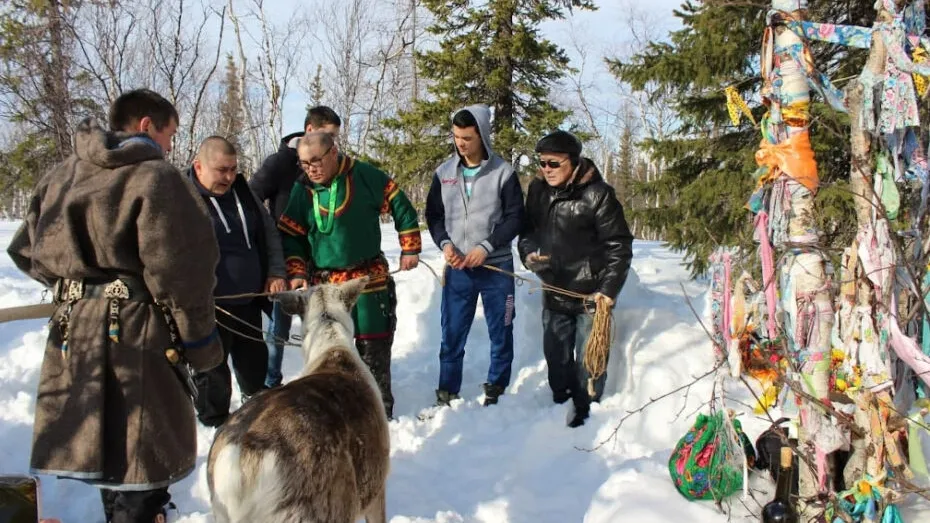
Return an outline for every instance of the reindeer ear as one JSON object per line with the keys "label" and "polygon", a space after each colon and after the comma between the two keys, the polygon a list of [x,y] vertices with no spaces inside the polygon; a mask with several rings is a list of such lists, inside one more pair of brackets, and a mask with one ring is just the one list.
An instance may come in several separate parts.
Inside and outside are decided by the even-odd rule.
{"label": "reindeer ear", "polygon": [[293,290],[275,294],[272,299],[280,303],[283,311],[289,315],[298,315],[302,318],[306,309],[307,302],[307,298],[309,294],[308,290]]}
{"label": "reindeer ear", "polygon": [[346,310],[350,311],[356,303],[358,298],[370,279],[367,275],[363,277],[351,280],[340,285],[339,287]]}

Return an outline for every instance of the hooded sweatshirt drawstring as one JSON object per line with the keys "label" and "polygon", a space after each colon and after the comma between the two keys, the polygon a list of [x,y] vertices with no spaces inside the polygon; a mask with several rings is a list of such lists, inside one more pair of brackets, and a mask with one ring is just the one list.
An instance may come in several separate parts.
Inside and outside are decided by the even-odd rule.
{"label": "hooded sweatshirt drawstring", "polygon": [[[233,194],[242,226],[243,233],[246,243],[248,249],[251,250],[252,248],[248,233],[246,219],[243,207],[237,193],[233,190]],[[210,196],[210,201],[216,210],[220,220],[221,220],[227,233],[231,233],[231,229],[222,210],[218,202],[214,196]]]}

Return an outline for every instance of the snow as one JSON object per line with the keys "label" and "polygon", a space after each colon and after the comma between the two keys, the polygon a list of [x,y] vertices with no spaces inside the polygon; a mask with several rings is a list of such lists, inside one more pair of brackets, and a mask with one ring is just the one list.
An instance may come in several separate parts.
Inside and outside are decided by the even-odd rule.
{"label": "snow", "polygon": [[[424,267],[396,275],[399,306],[392,365],[396,420],[391,423],[392,448],[387,507],[391,523],[641,522],[724,522],[729,518],[709,502],[689,502],[675,490],[666,466],[672,449],[710,398],[714,381],[706,379],[629,417],[610,439],[623,415],[709,371],[713,361],[709,340],[695,315],[708,316],[708,281],[690,280],[679,256],[657,242],[635,242],[633,267],[615,312],[616,336],[608,369],[607,393],[584,426],[573,430],[565,426],[570,406],[552,404],[541,343],[541,293],[525,283],[517,287],[513,381],[497,406],[481,407],[481,387],[488,369],[487,330],[480,305],[466,348],[462,399],[425,422],[415,416],[433,402],[438,372],[440,282]],[[0,474],[28,473],[35,395],[47,329],[43,319],[0,324]],[[97,490],[78,481],[40,477],[44,517],[60,517],[64,523],[104,521]],[[198,469],[170,490],[179,510],[169,521],[190,523],[211,522],[204,462],[214,430],[198,426]],[[0,308],[39,303],[43,288],[20,273],[6,255],[0,257]],[[751,483],[754,500],[730,499],[731,521],[750,521],[746,505],[757,511],[774,493],[768,477],[754,473]],[[742,412],[743,426],[752,440],[769,425],[736,401],[749,402],[748,393],[731,384],[728,389],[735,399],[730,406]],[[910,499],[902,506],[906,522],[930,518],[930,505]],[[389,224],[383,228],[383,249],[394,265],[399,256],[396,235]],[[442,267],[441,255],[424,232],[424,261],[438,272]],[[285,354],[284,379],[293,378],[302,366],[296,349]],[[18,224],[0,221],[0,245],[5,249]],[[532,274],[520,267],[519,274],[534,279]]]}

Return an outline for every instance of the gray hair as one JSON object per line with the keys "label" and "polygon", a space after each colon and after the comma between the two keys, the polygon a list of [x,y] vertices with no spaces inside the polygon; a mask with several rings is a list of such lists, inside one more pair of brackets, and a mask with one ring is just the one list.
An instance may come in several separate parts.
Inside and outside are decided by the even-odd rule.
{"label": "gray hair", "polygon": [[298,149],[314,145],[318,145],[319,147],[327,149],[331,148],[335,145],[335,141],[333,135],[327,132],[321,131],[313,131],[315,132],[306,133],[301,137],[297,147]]}

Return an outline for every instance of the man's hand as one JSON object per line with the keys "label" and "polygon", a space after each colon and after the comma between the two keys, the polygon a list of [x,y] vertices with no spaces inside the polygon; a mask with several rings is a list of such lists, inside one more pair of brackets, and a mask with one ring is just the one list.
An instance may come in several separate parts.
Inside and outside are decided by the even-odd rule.
{"label": "man's hand", "polygon": [[464,267],[471,268],[478,267],[483,265],[489,253],[484,248],[479,245],[474,247],[465,257],[462,264]]}
{"label": "man's hand", "polygon": [[419,262],[419,255],[401,255],[400,260],[400,271],[407,271],[413,269],[417,267]]}
{"label": "man's hand", "polygon": [[526,256],[524,263],[525,267],[531,271],[536,273],[549,268],[549,263],[550,257],[545,255],[541,255],[535,252],[532,252]]}
{"label": "man's hand", "polygon": [[283,278],[275,277],[269,277],[266,281],[264,291],[264,293],[278,293],[283,292],[288,289],[286,283]]}
{"label": "man's hand", "polygon": [[597,303],[602,301],[607,303],[608,306],[612,307],[615,303],[614,299],[610,297],[599,292],[593,294],[592,299]]}
{"label": "man's hand", "polygon": [[443,252],[445,259],[446,263],[456,269],[462,268],[462,264],[464,260],[464,258],[461,253],[457,250],[453,244],[449,243],[443,248]]}
{"label": "man's hand", "polygon": [[290,280],[289,284],[290,290],[294,290],[305,289],[307,288],[308,284],[307,280],[303,278],[296,278]]}

